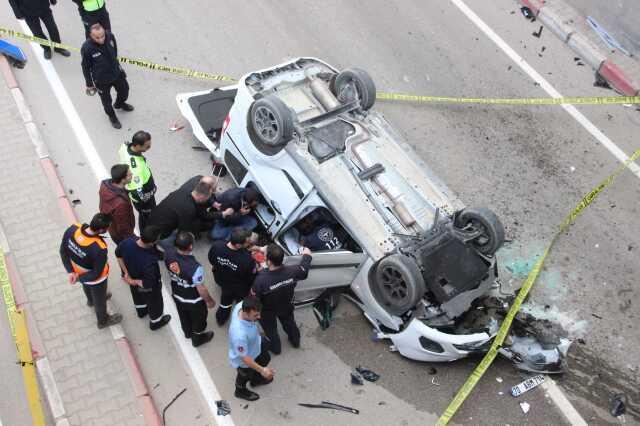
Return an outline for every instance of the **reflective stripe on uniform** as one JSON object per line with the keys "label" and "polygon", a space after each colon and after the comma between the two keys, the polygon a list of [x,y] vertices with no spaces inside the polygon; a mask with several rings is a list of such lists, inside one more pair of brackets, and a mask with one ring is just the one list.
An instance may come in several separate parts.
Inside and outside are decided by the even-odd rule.
{"label": "reflective stripe on uniform", "polygon": [[161,321],[164,315],[165,314],[161,314],[158,318],[154,319],[149,318],[151,323],[156,323]]}
{"label": "reflective stripe on uniform", "polygon": [[173,294],[173,297],[177,300],[183,303],[187,303],[194,304],[199,302],[203,300],[202,297],[198,297],[197,299],[185,299],[177,295]]}
{"label": "reflective stripe on uniform", "polygon": [[135,305],[133,306],[137,309],[143,308],[147,308],[147,305],[145,304],[143,305]]}

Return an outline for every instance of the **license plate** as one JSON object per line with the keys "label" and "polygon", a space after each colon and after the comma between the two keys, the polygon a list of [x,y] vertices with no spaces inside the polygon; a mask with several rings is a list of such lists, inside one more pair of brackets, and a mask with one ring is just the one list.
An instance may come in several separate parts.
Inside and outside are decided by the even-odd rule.
{"label": "license plate", "polygon": [[536,375],[516,385],[511,388],[511,394],[513,397],[517,397],[526,392],[536,387],[545,381],[545,377],[542,375]]}

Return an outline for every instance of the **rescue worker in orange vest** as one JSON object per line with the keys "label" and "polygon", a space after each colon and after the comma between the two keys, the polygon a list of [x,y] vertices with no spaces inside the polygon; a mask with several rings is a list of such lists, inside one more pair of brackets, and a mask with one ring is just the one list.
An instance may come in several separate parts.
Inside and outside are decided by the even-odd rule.
{"label": "rescue worker in orange vest", "polygon": [[108,315],[107,311],[106,302],[110,295],[107,291],[107,281],[109,270],[107,254],[107,245],[101,235],[107,232],[112,219],[109,215],[98,213],[92,219],[89,225],[78,223],[70,226],[64,233],[60,247],[60,254],[62,262],[69,275],[70,284],[80,282],[87,298],[87,306],[95,308],[98,329],[120,323],[123,317],[119,314]]}

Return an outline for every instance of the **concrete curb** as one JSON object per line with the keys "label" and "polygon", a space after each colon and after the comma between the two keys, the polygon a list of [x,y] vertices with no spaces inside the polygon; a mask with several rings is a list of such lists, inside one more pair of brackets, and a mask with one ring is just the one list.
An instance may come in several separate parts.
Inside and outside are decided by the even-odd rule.
{"label": "concrete curb", "polygon": [[[49,156],[49,152],[32,117],[31,113],[20,89],[11,67],[4,56],[0,54],[0,72],[10,90],[22,117],[26,129],[37,153],[42,169],[57,200],[64,217],[70,223],[75,223],[79,221],[58,174],[55,165]],[[135,395],[147,426],[162,426],[161,416],[152,398],[133,349],[120,326],[116,325],[110,328],[121,358],[127,369]],[[51,410],[54,417],[56,426],[61,426],[69,424],[64,407],[53,376],[36,323],[27,309],[27,320],[33,353],[39,375]],[[22,284],[7,243],[6,251],[7,255],[7,266],[10,272],[11,283],[16,299],[16,305],[22,307],[28,304]],[[113,311],[111,304],[108,308]]]}
{"label": "concrete curb", "polygon": [[572,21],[565,18],[553,7],[545,4],[545,0],[516,0],[523,6],[528,7],[549,30],[555,34],[586,62],[618,92],[626,96],[637,96],[640,92],[640,85],[633,80],[621,67],[613,62],[610,58],[591,42],[572,25]]}

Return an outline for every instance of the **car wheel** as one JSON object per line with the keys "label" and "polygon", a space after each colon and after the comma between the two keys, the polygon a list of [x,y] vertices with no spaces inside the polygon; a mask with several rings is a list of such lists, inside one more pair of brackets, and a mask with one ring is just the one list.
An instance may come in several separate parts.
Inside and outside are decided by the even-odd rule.
{"label": "car wheel", "polygon": [[275,147],[284,145],[291,140],[293,133],[293,116],[291,111],[281,99],[274,95],[269,95],[265,97],[257,100],[251,106],[250,113],[251,125],[256,135],[260,140],[264,144]]}
{"label": "car wheel", "polygon": [[471,231],[480,230],[480,235],[473,239],[472,243],[477,250],[483,254],[488,255],[492,255],[503,245],[505,236],[503,225],[497,216],[490,210],[486,208],[466,208],[460,212],[456,219],[455,225],[461,229],[466,228]]}
{"label": "car wheel", "polygon": [[414,307],[423,296],[426,290],[425,282],[421,272],[417,264],[412,258],[399,254],[394,254],[382,259],[376,267],[373,279],[372,292],[377,301],[390,313],[394,315],[400,315]]}
{"label": "car wheel", "polygon": [[347,103],[359,99],[362,110],[368,110],[374,105],[376,97],[376,86],[369,74],[364,70],[356,68],[350,68],[339,73],[335,81],[334,90],[334,94],[341,103]]}

